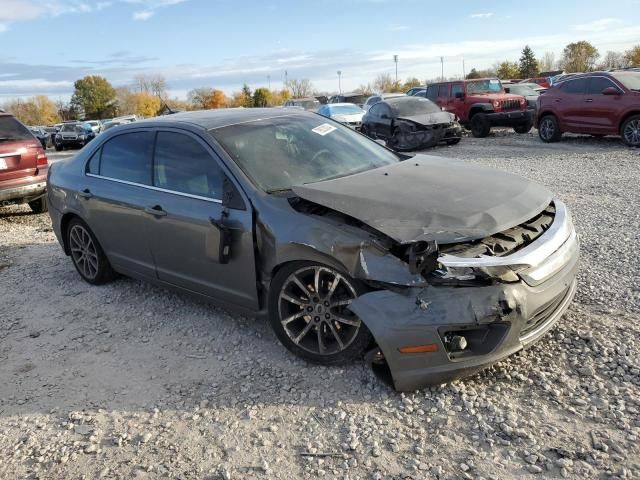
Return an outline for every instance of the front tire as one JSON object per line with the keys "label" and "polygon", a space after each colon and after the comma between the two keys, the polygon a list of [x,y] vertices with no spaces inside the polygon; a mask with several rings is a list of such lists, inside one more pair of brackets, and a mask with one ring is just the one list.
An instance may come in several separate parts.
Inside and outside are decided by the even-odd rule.
{"label": "front tire", "polygon": [[67,244],[71,258],[75,268],[83,279],[87,282],[93,285],[101,285],[112,281],[116,275],[95,236],[87,224],[78,218],[74,218],[69,222],[66,232]]}
{"label": "front tire", "polygon": [[348,363],[362,357],[371,341],[371,336],[366,326],[348,307],[355,298],[363,292],[362,287],[346,274],[328,266],[312,262],[293,262],[283,267],[273,278],[269,293],[269,316],[271,325],[278,338],[288,350],[309,361],[325,365],[332,365]]}
{"label": "front tire", "polygon": [[545,115],[540,121],[538,130],[540,139],[546,143],[550,143],[557,142],[561,139],[562,133],[559,126],[557,119],[554,115]]}
{"label": "front tire", "polygon": [[529,133],[533,126],[534,125],[530,122],[528,123],[516,126],[513,128],[515,133],[520,134],[525,134]]}
{"label": "front tire", "polygon": [[64,147],[62,145],[56,144],[55,146],[55,150],[58,152],[62,151]]}
{"label": "front tire", "polygon": [[39,198],[28,203],[29,206],[34,213],[39,214],[46,213],[48,210],[48,204],[46,195]]}
{"label": "front tire", "polygon": [[631,147],[640,147],[640,115],[634,115],[627,119],[623,124],[621,128],[621,135],[625,144]]}
{"label": "front tire", "polygon": [[484,138],[488,136],[490,132],[491,128],[490,124],[486,116],[481,113],[477,113],[472,117],[471,122],[471,131],[473,136],[477,138]]}

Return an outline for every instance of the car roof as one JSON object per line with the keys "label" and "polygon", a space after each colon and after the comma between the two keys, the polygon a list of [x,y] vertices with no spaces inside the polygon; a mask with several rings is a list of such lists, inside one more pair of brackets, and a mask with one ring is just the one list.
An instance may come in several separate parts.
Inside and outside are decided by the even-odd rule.
{"label": "car roof", "polygon": [[430,100],[423,97],[410,96],[407,95],[403,96],[397,96],[386,99],[382,102],[380,103],[395,104],[406,102],[415,102],[416,100],[422,102],[426,100],[427,101],[431,102]]}
{"label": "car roof", "polygon": [[151,123],[186,123],[199,126],[208,130],[241,123],[273,118],[295,115],[305,114],[305,112],[291,109],[273,108],[233,108],[229,109],[217,109],[196,111],[182,112],[170,115],[148,119],[125,125],[126,126],[132,128]]}
{"label": "car roof", "polygon": [[344,106],[354,106],[358,108],[359,108],[358,106],[352,103],[346,102],[338,102],[340,103],[327,104],[326,106],[331,108],[335,107]]}

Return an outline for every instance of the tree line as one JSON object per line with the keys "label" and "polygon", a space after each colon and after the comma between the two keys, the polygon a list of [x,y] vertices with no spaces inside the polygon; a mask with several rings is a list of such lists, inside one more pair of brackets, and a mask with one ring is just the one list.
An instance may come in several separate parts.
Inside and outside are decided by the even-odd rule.
{"label": "tree line", "polygon": [[[318,93],[309,79],[292,79],[287,81],[282,89],[257,88],[253,90],[246,84],[228,97],[222,90],[208,87],[196,88],[188,92],[186,100],[169,97],[166,79],[160,75],[136,75],[131,86],[115,87],[103,76],[91,75],[78,80],[74,84],[74,91],[69,103],[59,100],[55,102],[46,96],[39,95],[26,99],[16,99],[6,102],[2,107],[28,125],[48,125],[62,121],[80,119],[101,119],[133,114],[144,117],[157,116],[165,106],[174,111],[242,107],[248,108],[257,107],[279,106],[291,98],[309,97]],[[557,62],[553,52],[547,52],[538,58],[528,45],[524,47],[518,61],[505,60],[497,63],[491,68],[482,70],[474,68],[465,76],[469,79],[496,76],[502,79],[531,78],[548,71],[561,70],[571,73],[640,66],[640,44],[624,52],[607,51],[602,57],[596,47],[585,40],[567,44]],[[414,87],[424,85],[425,81],[412,76],[403,81],[394,79],[391,75],[384,73],[377,76],[373,82],[360,85],[355,91],[366,95],[375,92],[405,92]],[[449,80],[455,80],[461,77],[453,77]]]}

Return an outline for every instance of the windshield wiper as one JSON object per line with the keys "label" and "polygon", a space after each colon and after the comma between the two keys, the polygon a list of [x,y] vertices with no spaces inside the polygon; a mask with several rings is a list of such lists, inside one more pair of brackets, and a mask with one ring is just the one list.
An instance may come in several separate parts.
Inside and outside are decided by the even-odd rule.
{"label": "windshield wiper", "polygon": [[287,192],[288,192],[293,190],[290,188],[281,188],[277,189],[272,189],[265,191],[269,194]]}

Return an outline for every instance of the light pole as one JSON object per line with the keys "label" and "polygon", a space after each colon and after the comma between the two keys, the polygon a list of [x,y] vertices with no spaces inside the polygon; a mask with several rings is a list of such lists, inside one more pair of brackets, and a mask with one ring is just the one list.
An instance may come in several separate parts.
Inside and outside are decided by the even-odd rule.
{"label": "light pole", "polygon": [[445,57],[441,56],[441,80],[444,81],[444,58]]}
{"label": "light pole", "polygon": [[339,70],[337,72],[338,77],[339,93],[341,93],[341,76],[342,72],[343,71]]}
{"label": "light pole", "polygon": [[286,90],[288,90],[289,86],[288,85],[288,74],[287,70],[284,71],[285,77],[285,83],[284,85]]}
{"label": "light pole", "polygon": [[396,84],[398,81],[398,55],[394,55],[393,58],[395,65],[395,78]]}
{"label": "light pole", "polygon": [[267,75],[268,83],[268,89],[271,90],[271,76],[269,75]]}

